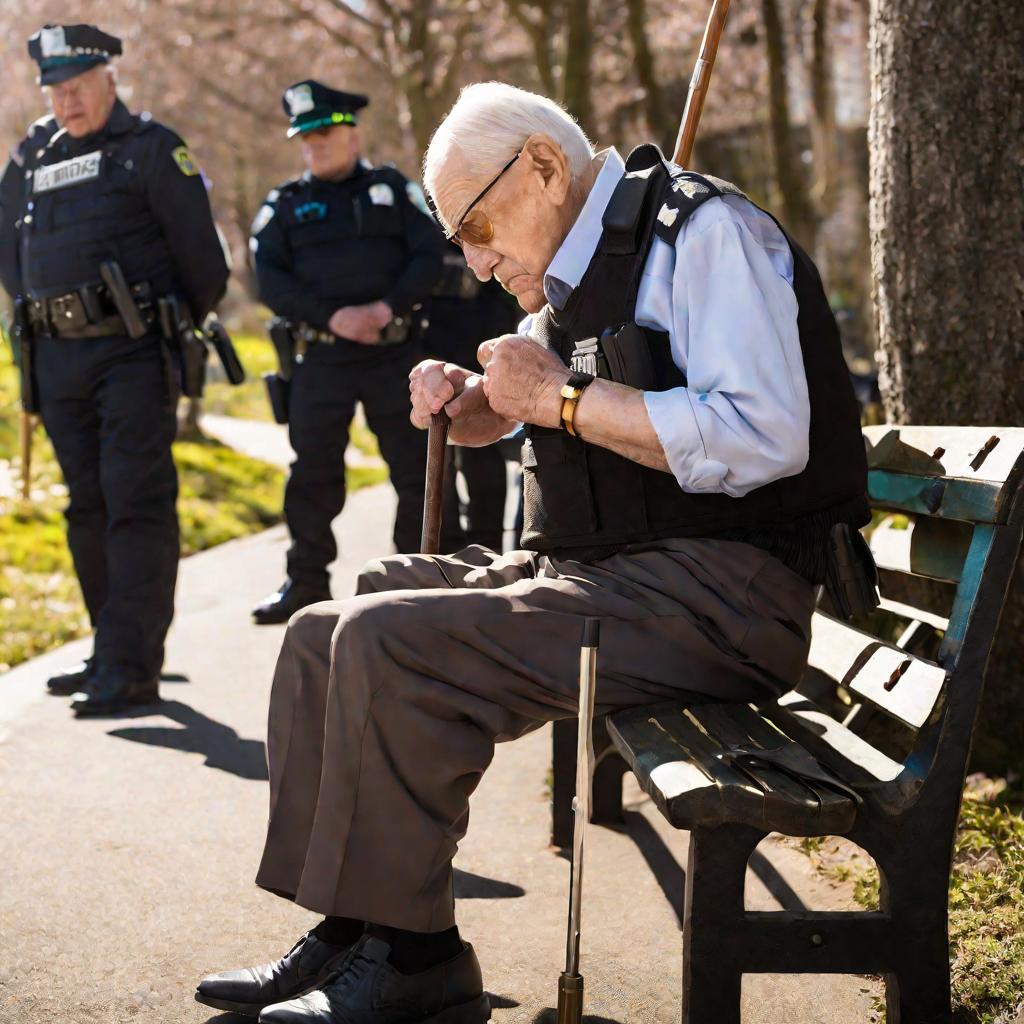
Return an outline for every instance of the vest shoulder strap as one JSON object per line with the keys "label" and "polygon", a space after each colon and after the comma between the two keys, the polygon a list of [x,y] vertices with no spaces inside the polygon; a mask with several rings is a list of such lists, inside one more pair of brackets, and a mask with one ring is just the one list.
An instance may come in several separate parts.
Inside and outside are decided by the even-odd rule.
{"label": "vest shoulder strap", "polygon": [[647,194],[655,179],[665,173],[666,166],[663,157],[655,145],[647,144],[638,147],[631,152],[626,162],[626,173],[616,187],[602,217],[603,233],[601,251],[611,255],[627,255],[639,252],[644,240],[645,219],[643,215]]}
{"label": "vest shoulder strap", "polygon": [[701,205],[711,199],[729,194],[746,198],[743,192],[736,186],[722,179],[681,169],[675,165],[670,165],[670,177],[665,186],[662,197],[662,203],[655,222],[655,235],[674,247],[683,224]]}

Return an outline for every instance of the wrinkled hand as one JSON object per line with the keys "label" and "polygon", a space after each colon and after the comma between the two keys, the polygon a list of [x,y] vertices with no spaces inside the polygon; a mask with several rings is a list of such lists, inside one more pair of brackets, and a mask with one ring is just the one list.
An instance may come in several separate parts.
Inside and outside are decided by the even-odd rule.
{"label": "wrinkled hand", "polygon": [[482,386],[490,406],[499,415],[509,420],[551,427],[559,427],[562,400],[559,391],[569,377],[569,370],[556,355],[529,338],[519,335],[506,335],[500,338],[484,342],[478,349],[478,358],[485,369]]}
{"label": "wrinkled hand", "polygon": [[331,316],[328,326],[330,331],[339,336],[358,343],[371,345],[379,343],[381,330],[393,319],[393,311],[383,300],[367,304],[341,307]]}
{"label": "wrinkled hand", "polygon": [[455,443],[473,446],[491,443],[508,431],[509,425],[491,409],[483,389],[481,376],[454,364],[427,359],[417,365],[410,374],[410,391],[412,403],[411,422],[422,430],[429,427],[432,415],[444,409],[451,420],[450,438]]}

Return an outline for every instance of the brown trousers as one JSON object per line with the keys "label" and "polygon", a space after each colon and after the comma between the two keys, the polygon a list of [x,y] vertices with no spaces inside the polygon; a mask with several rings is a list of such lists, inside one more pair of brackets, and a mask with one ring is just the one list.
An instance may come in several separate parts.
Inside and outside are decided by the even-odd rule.
{"label": "brown trousers", "polygon": [[757,548],[734,542],[689,539],[667,541],[657,550],[614,556],[595,564],[553,560],[523,552],[502,556],[473,547],[455,557],[397,556],[369,563],[360,576],[357,597],[313,605],[291,619],[277,665],[269,713],[270,819],[257,884],[313,910],[421,932],[445,929],[455,923],[451,862],[468,824],[469,798],[493,756],[495,743],[515,739],[544,723],[577,714],[579,643],[585,616],[602,619],[596,698],[599,713],[671,699],[759,700],[793,687],[805,666],[813,605],[813,588],[780,562]]}

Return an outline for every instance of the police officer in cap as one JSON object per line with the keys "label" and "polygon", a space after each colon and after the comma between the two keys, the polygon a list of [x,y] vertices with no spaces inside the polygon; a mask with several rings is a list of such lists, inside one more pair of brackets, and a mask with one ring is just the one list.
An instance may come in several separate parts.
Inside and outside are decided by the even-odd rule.
{"label": "police officer in cap", "polygon": [[261,300],[279,317],[286,318],[297,346],[288,399],[289,437],[296,455],[286,487],[284,509],[291,536],[285,584],[253,611],[257,624],[285,622],[302,606],[330,598],[327,566],[337,555],[331,524],[345,502],[344,454],[356,403],[362,403],[399,497],[393,542],[399,551],[418,551],[426,452],[424,435],[409,422],[408,374],[420,354],[421,306],[440,276],[442,243],[419,188],[390,166],[372,166],[361,159],[357,115],[369,99],[309,80],[292,85],[284,94],[283,107],[290,120],[288,137],[298,139],[306,173],[270,192],[253,222],[251,243]]}
{"label": "police officer in cap", "polygon": [[18,257],[3,260],[4,284],[26,313],[34,366],[31,384],[69,490],[67,516],[69,545],[95,633],[94,653],[86,664],[49,681],[51,693],[73,695],[72,706],[78,715],[106,714],[156,700],[166,633],[172,619],[179,546],[176,512],[177,478],[170,451],[176,428],[177,364],[159,329],[158,303],[173,295],[199,324],[223,293],[230,272],[213,220],[205,184],[181,137],[144,114],[133,115],[118,98],[111,58],[121,54],[121,41],[91,25],[47,25],[27,42],[59,127],[40,145],[24,146],[6,170],[0,250]]}

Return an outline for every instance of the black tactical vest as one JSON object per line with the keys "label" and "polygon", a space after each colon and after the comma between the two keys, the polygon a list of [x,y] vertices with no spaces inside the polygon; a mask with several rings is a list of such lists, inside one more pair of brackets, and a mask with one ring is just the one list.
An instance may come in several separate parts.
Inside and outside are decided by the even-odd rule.
{"label": "black tactical vest", "polygon": [[158,223],[151,215],[140,170],[140,155],[149,143],[147,137],[156,124],[144,116],[131,115],[118,101],[105,128],[94,139],[74,140],[62,129],[52,137],[26,177],[26,193],[20,230],[22,283],[27,296],[34,299],[57,296],[100,281],[99,268],[104,260],[118,260],[129,284],[150,281],[155,296],[175,292],[175,274],[171,254]]}
{"label": "black tactical vest", "polygon": [[[522,545],[528,549],[588,561],[669,538],[693,536],[742,540],[768,550],[813,583],[823,581],[831,525],[845,521],[858,528],[869,519],[866,498],[867,468],[857,406],[834,319],[814,263],[786,233],[794,258],[794,289],[799,306],[798,327],[810,402],[810,457],[803,472],[768,484],[741,497],[683,492],[672,474],[654,470],[556,429],[529,426],[523,452],[525,504]],[[595,342],[608,328],[641,331],[648,348],[641,361],[647,380],[632,385],[658,392],[687,384],[685,376],[672,361],[668,335],[633,324],[641,276],[656,233],[672,244],[681,225],[704,201],[727,192],[739,194],[733,185],[667,165],[656,147],[647,145],[634,150],[604,215],[602,239],[584,277],[560,312],[548,306],[536,318],[532,335],[568,364],[594,365]]]}

